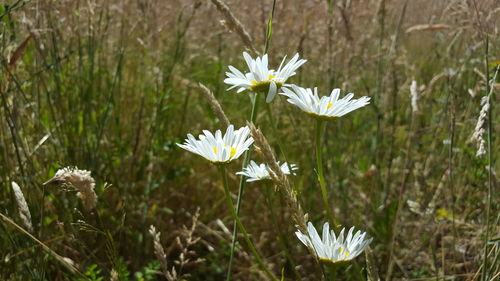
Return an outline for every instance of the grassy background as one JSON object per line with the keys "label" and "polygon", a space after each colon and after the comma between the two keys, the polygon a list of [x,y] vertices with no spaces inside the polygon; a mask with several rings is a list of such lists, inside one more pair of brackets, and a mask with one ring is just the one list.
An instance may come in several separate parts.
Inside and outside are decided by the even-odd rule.
{"label": "grassy background", "polygon": [[[119,273],[119,280],[162,280],[148,229],[153,223],[161,233],[171,267],[182,249],[175,242],[199,206],[201,213],[195,234],[202,239],[193,248],[192,256],[206,260],[183,269],[191,274],[190,280],[220,280],[225,277],[231,236],[224,228],[232,229],[232,218],[224,203],[221,182],[215,169],[205,161],[175,146],[189,133],[198,134],[203,129],[215,130],[222,127],[196,85],[200,81],[212,89],[233,124],[243,126],[250,115],[250,99],[246,93],[227,92],[223,81],[228,64],[244,68],[241,52],[245,49],[239,37],[219,22],[223,17],[210,1],[147,1],[143,0],[65,1],[11,1],[0,5],[1,95],[0,148],[0,212],[16,220],[16,206],[9,182],[16,181],[23,189],[32,217],[34,236],[60,255],[71,259],[84,275],[72,273],[30,238],[4,221],[0,225],[0,280],[109,280],[112,268]],[[324,95],[334,87],[373,98],[371,105],[328,124],[325,135],[323,157],[331,205],[343,226],[355,225],[371,235],[374,266],[382,279],[390,280],[491,280],[499,271],[499,223],[497,164],[499,142],[494,133],[499,130],[494,94],[492,100],[491,159],[476,157],[477,144],[469,142],[479,115],[481,97],[485,96],[499,60],[500,5],[496,0],[412,1],[399,0],[277,1],[269,52],[271,65],[277,66],[286,53],[290,58],[296,51],[308,60],[291,82],[307,87],[317,86]],[[244,195],[241,216],[265,260],[278,276],[283,269],[288,280],[317,280],[321,278],[320,268],[292,233],[296,230],[278,193],[273,203],[278,215],[277,225],[271,221],[263,184],[249,184]],[[314,169],[314,121],[279,97],[270,105],[279,135],[274,135],[263,106],[256,120],[280,156],[277,141],[282,140],[287,158],[301,168],[292,180],[300,192],[301,204],[317,227],[326,218]],[[85,212],[76,196],[58,186],[42,186],[60,167],[74,166],[92,171],[100,201],[92,212]],[[249,32],[257,49],[263,50],[267,20],[273,1],[227,1],[228,6]],[[244,243],[236,250],[234,280],[264,280]],[[348,280],[364,280],[366,263],[361,256],[344,277]],[[419,112],[411,112],[409,86],[414,79],[420,87]],[[486,238],[486,212],[489,176],[487,166],[491,167],[492,196],[489,234]],[[236,194],[241,161],[230,165],[230,184]],[[434,203],[431,214],[418,214],[408,208],[407,200],[417,201],[423,210]],[[484,241],[491,240],[484,260]],[[286,235],[284,247],[276,229]],[[487,275],[480,273],[485,263]]]}

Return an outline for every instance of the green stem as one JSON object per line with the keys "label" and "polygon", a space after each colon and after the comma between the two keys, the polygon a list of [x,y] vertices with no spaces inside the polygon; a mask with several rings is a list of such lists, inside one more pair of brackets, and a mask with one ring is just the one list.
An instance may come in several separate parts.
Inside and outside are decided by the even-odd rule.
{"label": "green stem", "polygon": [[268,52],[269,44],[271,39],[272,33],[272,23],[274,15],[275,10],[276,0],[273,0],[273,4],[272,7],[268,20],[266,31],[266,38],[265,42],[264,51],[263,53],[265,54]]}
{"label": "green stem", "polygon": [[302,279],[299,273],[296,268],[296,266],[293,260],[292,255],[289,249],[289,242],[288,238],[282,230],[281,226],[279,225],[275,210],[274,209],[274,204],[272,186],[268,182],[264,182],[265,187],[265,191],[266,201],[271,214],[271,218],[274,226],[277,228],[280,241],[284,249],[286,259],[287,259],[291,266],[292,270],[294,274],[298,279],[296,280],[300,280]]}
{"label": "green stem", "polygon": [[323,127],[323,121],[318,118],[316,128],[316,156],[318,179],[320,186],[324,204],[325,210],[326,208],[328,218],[331,222],[334,227],[335,227],[333,215],[329,206],[327,193],[324,176],[322,160],[322,154],[321,143]]}
{"label": "green stem", "polygon": [[218,166],[222,178],[225,195],[226,201],[236,224],[243,235],[243,237],[255,258],[256,262],[258,263],[261,268],[270,279],[274,281],[278,281],[278,279],[272,274],[263,261],[254,245],[250,239],[246,230],[240,220],[235,207],[233,204],[230,193],[228,183],[226,169],[224,165]]}
{"label": "green stem", "polygon": [[[233,227],[232,240],[231,244],[230,255],[227,272],[226,279],[227,281],[231,280],[231,275],[232,267],[234,256],[234,250],[236,246],[237,237],[238,233],[238,228],[235,222]],[[238,194],[236,206],[236,214],[239,215],[243,194],[246,181],[244,176],[241,176],[239,185],[239,189]],[[252,100],[252,106],[250,119],[252,123],[255,123],[258,109],[259,97],[257,93],[254,93]],[[251,149],[250,149],[245,152],[244,157],[242,168],[245,168],[248,164],[250,159]]]}

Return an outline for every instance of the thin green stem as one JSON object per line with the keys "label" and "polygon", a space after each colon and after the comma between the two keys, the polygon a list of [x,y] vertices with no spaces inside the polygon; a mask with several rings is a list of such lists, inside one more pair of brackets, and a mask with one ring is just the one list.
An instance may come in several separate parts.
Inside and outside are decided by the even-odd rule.
{"label": "thin green stem", "polygon": [[[233,227],[232,240],[231,244],[230,255],[227,272],[226,279],[227,281],[231,280],[231,275],[232,267],[234,256],[234,251],[236,244],[238,232],[238,228],[235,222]],[[246,181],[244,176],[241,176],[239,185],[239,189],[238,194],[236,206],[236,214],[239,216],[244,189]],[[257,115],[259,100],[259,96],[255,92],[252,99],[252,106],[250,118],[251,122],[255,123]],[[251,148],[245,152],[244,157],[242,168],[244,168],[248,165],[250,158],[251,152]]]}
{"label": "thin green stem", "polygon": [[[488,81],[487,86],[488,99],[487,103],[489,103],[490,107],[488,111],[487,128],[487,133],[488,161],[488,183],[487,188],[486,209],[485,216],[486,230],[484,250],[483,257],[483,272],[482,279],[487,281],[488,275],[488,244],[490,237],[490,215],[492,202],[493,182],[492,174],[492,170],[494,166],[494,161],[492,151],[492,141],[493,127],[492,129],[493,119],[492,121],[494,115],[492,114],[493,108],[493,97],[494,92],[492,83],[495,83],[498,72],[500,68],[498,65],[497,67],[490,84],[490,81]],[[486,70],[488,71],[488,45],[489,42],[487,37],[486,42],[486,54],[485,58],[486,64]],[[489,74],[488,72],[486,74],[489,78]]]}
{"label": "thin green stem", "polygon": [[335,226],[334,219],[333,215],[329,206],[327,193],[325,181],[324,176],[322,158],[322,152],[321,143],[323,130],[324,128],[322,120],[318,119],[316,127],[316,157],[317,167],[318,179],[320,186],[324,204],[327,214],[328,218],[331,222],[333,226]]}
{"label": "thin green stem", "polygon": [[278,279],[272,274],[263,261],[254,245],[250,239],[246,230],[240,220],[235,207],[233,204],[230,193],[228,183],[226,169],[224,165],[218,167],[222,178],[225,195],[226,201],[235,222],[242,234],[256,261],[264,272],[270,279],[274,281],[278,281]]}
{"label": "thin green stem", "polygon": [[264,51],[263,53],[265,54],[268,52],[269,44],[271,39],[272,33],[272,23],[274,15],[276,0],[273,0],[273,4],[272,7],[268,20],[268,22],[266,30],[266,38],[265,42]]}
{"label": "thin green stem", "polygon": [[280,242],[281,242],[284,249],[286,259],[287,259],[291,266],[292,270],[296,277],[300,280],[302,279],[298,271],[297,270],[288,246],[289,241],[287,237],[279,224],[278,219],[276,213],[274,209],[274,200],[273,196],[272,185],[268,182],[264,182],[265,190],[266,202],[268,206],[269,210],[271,214],[271,218],[274,226],[277,228]]}

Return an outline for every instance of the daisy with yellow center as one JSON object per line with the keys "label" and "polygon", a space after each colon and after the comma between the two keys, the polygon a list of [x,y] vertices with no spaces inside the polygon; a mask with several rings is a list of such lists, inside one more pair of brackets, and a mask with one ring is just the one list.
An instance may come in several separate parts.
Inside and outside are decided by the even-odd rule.
{"label": "daisy with yellow center", "polygon": [[[251,182],[265,180],[271,180],[271,177],[269,173],[269,169],[268,165],[263,163],[259,165],[255,162],[251,160],[249,165],[242,170],[244,171],[237,172],[236,175],[242,175],[247,177],[246,181]],[[280,168],[283,174],[287,175],[291,174],[290,169],[294,175],[296,173],[292,171],[298,170],[297,165],[293,164],[288,165],[285,161],[285,163],[281,164]],[[279,162],[276,163],[279,165]]]}
{"label": "daisy with yellow center", "polygon": [[204,130],[202,135],[197,139],[192,135],[188,133],[187,138],[183,144],[177,144],[178,146],[191,152],[199,155],[212,162],[217,164],[228,163],[235,159],[239,158],[250,146],[253,142],[253,138],[248,135],[250,135],[250,131],[248,127],[243,127],[235,131],[233,125],[230,125],[227,129],[223,137],[222,133],[219,129],[213,135],[210,131]]}
{"label": "daisy with yellow center", "polygon": [[303,59],[299,59],[299,55],[297,54],[286,64],[284,65],[286,57],[282,60],[278,70],[268,69],[268,54],[253,59],[248,53],[244,52],[243,55],[250,72],[244,73],[232,66],[229,66],[230,71],[226,72],[227,78],[223,81],[227,84],[232,85],[228,89],[238,88],[237,93],[247,90],[250,90],[257,93],[267,93],[266,102],[271,102],[282,87],[287,87],[291,85],[285,83],[289,77],[293,76],[299,67],[307,61]]}
{"label": "daisy with yellow center", "polygon": [[367,233],[358,230],[354,235],[354,227],[350,228],[346,237],[344,235],[345,228],[341,230],[340,234],[336,236],[333,230],[329,230],[329,224],[325,223],[323,226],[322,238],[321,239],[311,222],[309,222],[307,226],[307,233],[303,233],[299,231],[295,233],[299,240],[310,249],[312,253],[316,255],[321,261],[333,263],[349,261],[357,257],[371,242],[373,238],[365,239]]}
{"label": "daisy with yellow center", "polygon": [[370,97],[364,96],[358,99],[353,99],[354,94],[350,93],[339,100],[340,89],[335,89],[332,91],[330,96],[325,96],[319,97],[317,89],[304,88],[293,85],[292,84],[291,89],[283,88],[283,95],[288,97],[288,102],[297,106],[303,111],[316,118],[323,119],[331,119],[342,116],[346,114],[369,104]]}

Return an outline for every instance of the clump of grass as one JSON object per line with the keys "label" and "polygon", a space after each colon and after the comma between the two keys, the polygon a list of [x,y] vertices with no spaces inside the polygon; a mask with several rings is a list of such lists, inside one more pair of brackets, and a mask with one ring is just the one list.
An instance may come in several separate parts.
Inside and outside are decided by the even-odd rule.
{"label": "clump of grass", "polygon": [[[221,280],[227,277],[231,249],[235,251],[232,279],[267,279],[240,235],[220,230],[219,224],[230,225],[231,215],[224,205],[216,172],[178,150],[175,144],[189,131],[225,126],[225,118],[208,112],[214,104],[199,95],[198,81],[207,86],[232,123],[242,125],[250,118],[261,130],[274,157],[301,166],[297,176],[282,178],[276,169],[273,184],[280,188],[260,192],[261,184],[253,184],[238,195],[236,211],[265,264],[275,274],[282,273],[284,279],[320,280],[322,273],[293,235],[306,210],[315,226],[326,217],[317,188],[314,155],[304,148],[314,146],[314,127],[278,95],[267,113],[250,109],[260,101],[251,93],[227,93],[223,80],[227,65],[242,66],[241,51],[265,50],[272,62],[298,50],[309,62],[289,82],[326,91],[341,85],[358,94],[372,96],[373,103],[362,112],[330,123],[323,131],[322,145],[325,185],[331,210],[339,224],[363,226],[373,239],[373,251],[365,256],[370,279],[450,279],[491,280],[499,272],[495,214],[499,212],[495,186],[498,152],[496,94],[499,85],[494,73],[499,61],[499,12],[496,0],[472,1],[272,1],[190,1],[59,1],[18,1],[0,5],[0,164],[2,223],[0,230],[0,280],[80,280],[113,278],[128,281],[165,279],[160,261],[147,241],[149,224],[162,229],[166,263],[179,274],[180,248],[175,239],[187,220],[185,214],[202,207],[195,236],[202,239],[190,248],[207,261],[183,268],[191,280]],[[72,198],[72,194],[41,184],[69,163],[90,169],[95,182],[111,182],[115,188],[90,187],[87,197]],[[11,185],[14,180],[21,185],[33,229],[18,219],[19,201]],[[365,280],[364,262],[357,261],[338,276],[353,281]],[[482,143],[468,141],[474,131],[482,131],[484,157],[475,156]],[[418,113],[408,93],[413,81],[418,81]],[[227,165],[229,183],[234,183],[241,163]],[[490,96],[486,117],[477,130],[483,105],[480,98]],[[235,199],[236,187],[230,185],[230,198]],[[259,152],[251,158],[265,158]],[[222,17],[226,26],[217,25]]]}

